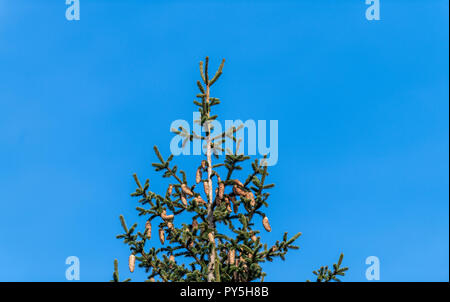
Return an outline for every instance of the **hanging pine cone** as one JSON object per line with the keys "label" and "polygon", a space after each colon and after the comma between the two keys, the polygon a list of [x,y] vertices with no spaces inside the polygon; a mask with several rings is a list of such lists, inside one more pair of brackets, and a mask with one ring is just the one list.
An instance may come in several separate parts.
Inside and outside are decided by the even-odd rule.
{"label": "hanging pine cone", "polygon": [[201,168],[198,168],[196,172],[196,182],[197,184],[201,181],[202,177],[202,173]]}
{"label": "hanging pine cone", "polygon": [[228,263],[234,263],[235,261],[235,249],[231,249],[228,253]]}
{"label": "hanging pine cone", "polygon": [[230,213],[233,211],[231,207],[230,202],[228,202],[227,205],[227,211]]}
{"label": "hanging pine cone", "polygon": [[170,230],[174,230],[174,226],[172,222],[169,221],[165,224],[167,224],[167,226]]}
{"label": "hanging pine cone", "polygon": [[182,191],[180,197],[181,201],[186,208],[188,204],[187,201],[187,200],[183,192]]}
{"label": "hanging pine cone", "polygon": [[173,190],[173,186],[174,185],[170,184],[167,190],[167,195],[170,197],[172,193]]}
{"label": "hanging pine cone", "polygon": [[172,255],[169,257],[169,261],[174,262],[175,262],[175,258],[174,255]]}
{"label": "hanging pine cone", "polygon": [[210,243],[215,243],[214,235],[211,231],[209,234],[208,232],[208,240],[209,238]]}
{"label": "hanging pine cone", "polygon": [[151,236],[151,227],[152,229],[151,223],[150,221],[146,221],[145,227],[147,231],[146,230],[146,235],[150,240]]}
{"label": "hanging pine cone", "polygon": [[201,166],[204,170],[207,166],[207,161],[206,160],[202,160],[201,165]]}
{"label": "hanging pine cone", "polygon": [[255,242],[257,241],[257,239],[256,235],[252,235],[251,238],[252,241]]}
{"label": "hanging pine cone", "polygon": [[204,181],[203,183],[205,195],[208,196],[209,196],[209,183],[208,181]]}
{"label": "hanging pine cone", "polygon": [[255,201],[254,194],[251,192],[247,192],[246,194],[246,198],[249,199],[250,199],[250,204],[253,208],[254,207],[256,203]]}
{"label": "hanging pine cone", "polygon": [[168,220],[172,220],[174,217],[174,215],[166,215],[166,210],[164,209],[161,214],[161,218],[166,221]]}
{"label": "hanging pine cone", "polygon": [[132,253],[129,257],[129,268],[130,272],[134,272],[135,266],[135,255],[133,254]]}
{"label": "hanging pine cone", "polygon": [[224,183],[220,182],[218,186],[218,196],[220,200],[223,199],[224,191],[225,187]]}
{"label": "hanging pine cone", "polygon": [[215,193],[216,198],[215,199],[218,206],[220,206],[221,202],[221,200],[218,195],[218,188],[216,188]]}
{"label": "hanging pine cone", "polygon": [[202,197],[200,195],[196,197],[195,200],[196,201],[198,205],[203,205],[207,203],[202,199]]}
{"label": "hanging pine cone", "polygon": [[233,185],[233,191],[235,194],[236,195],[243,196],[245,197],[247,192],[241,188],[245,187],[243,185],[240,181],[236,179],[235,181],[234,179],[235,185]]}
{"label": "hanging pine cone", "polygon": [[159,230],[159,237],[161,244],[164,244],[165,240],[165,234],[163,229],[161,227]]}
{"label": "hanging pine cone", "polygon": [[186,184],[182,184],[181,187],[182,191],[186,194],[190,196],[193,196],[194,195],[190,188],[188,188]]}
{"label": "hanging pine cone", "polygon": [[267,232],[271,232],[271,227],[269,223],[269,220],[267,216],[264,217],[262,222],[264,227]]}
{"label": "hanging pine cone", "polygon": [[237,179],[236,179],[234,180],[233,180],[235,184],[241,187],[245,187],[244,186],[242,183],[242,182]]}

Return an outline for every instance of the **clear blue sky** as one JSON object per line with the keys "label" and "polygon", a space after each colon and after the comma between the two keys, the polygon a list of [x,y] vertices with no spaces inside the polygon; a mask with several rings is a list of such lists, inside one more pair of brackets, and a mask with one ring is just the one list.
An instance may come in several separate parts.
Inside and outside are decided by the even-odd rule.
{"label": "clear blue sky", "polygon": [[[286,262],[279,261],[266,265],[267,281],[303,281],[312,277],[311,271],[320,265],[333,263],[341,252],[345,253],[344,263],[350,267],[346,281],[365,281],[366,256],[378,256],[381,263],[381,281],[448,281],[449,275],[449,79],[448,0],[421,1],[381,0],[381,21],[365,20],[365,1],[195,1],[81,0],[81,21],[68,23],[65,18],[65,1],[0,0],[0,281],[65,281],[66,257],[74,255],[81,259],[81,281],[106,281],[111,279],[114,258],[119,258],[121,277],[127,277],[127,247],[114,237],[121,231],[118,215],[123,212],[129,223],[137,220],[136,203],[129,195],[135,188],[131,175],[136,171],[141,178],[150,178],[152,189],[162,192],[166,183],[149,165],[155,160],[151,146],[158,145],[165,156],[169,154],[170,124],[175,119],[191,120],[199,62],[207,54],[216,68],[223,56],[227,60],[223,76],[213,91],[223,102],[218,111],[222,119],[279,120],[279,162],[271,170],[270,180],[276,183],[269,211],[273,232],[264,235],[265,241],[274,242],[285,232],[304,232],[299,241],[301,249],[288,255]],[[198,158],[177,158],[193,177],[193,168]]]}

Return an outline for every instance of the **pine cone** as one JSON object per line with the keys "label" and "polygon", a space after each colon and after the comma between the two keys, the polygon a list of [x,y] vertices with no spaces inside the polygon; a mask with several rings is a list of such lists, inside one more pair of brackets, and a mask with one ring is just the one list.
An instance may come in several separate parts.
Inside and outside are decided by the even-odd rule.
{"label": "pine cone", "polygon": [[235,185],[233,187],[233,191],[235,194],[236,195],[243,196],[245,197],[247,193],[244,189],[244,185],[237,179],[234,180]]}
{"label": "pine cone", "polygon": [[146,235],[150,240],[151,236],[151,228],[152,230],[151,222],[149,221],[147,221],[145,225],[146,230],[147,229]]}
{"label": "pine cone", "polygon": [[182,184],[181,187],[182,191],[186,194],[190,196],[193,196],[194,195],[192,191],[188,188],[186,184]]}
{"label": "pine cone", "polygon": [[135,255],[133,254],[132,253],[129,257],[129,268],[130,272],[134,272],[135,266]]}
{"label": "pine cone", "polygon": [[256,203],[255,201],[254,194],[251,192],[247,192],[246,194],[246,198],[249,199],[250,199],[250,204],[253,208],[254,207]]}
{"label": "pine cone", "polygon": [[207,166],[207,161],[206,160],[202,160],[201,165],[201,166],[204,170]]}
{"label": "pine cone", "polygon": [[218,195],[218,188],[216,188],[215,192],[216,200],[215,198],[217,205],[219,205],[220,207],[221,201],[221,200]]}
{"label": "pine cone", "polygon": [[172,222],[168,221],[167,223],[167,227],[171,230],[174,230],[174,226]]}
{"label": "pine cone", "polygon": [[197,184],[201,181],[202,177],[202,173],[201,168],[198,168],[196,172],[196,182]]}
{"label": "pine cone", "polygon": [[218,186],[218,196],[220,200],[223,199],[224,192],[225,186],[221,181]]}
{"label": "pine cone", "polygon": [[235,249],[231,249],[228,253],[228,263],[230,263],[230,264],[235,262]]}
{"label": "pine cone", "polygon": [[195,200],[198,205],[203,205],[207,203],[202,199],[202,197],[200,195],[196,197]]}
{"label": "pine cone", "polygon": [[167,195],[170,196],[171,196],[173,190],[173,186],[174,185],[170,184],[167,190]]}
{"label": "pine cone", "polygon": [[161,214],[161,218],[166,221],[168,220],[172,220],[174,217],[174,215],[166,215],[166,210],[164,209]]}
{"label": "pine cone", "polygon": [[165,240],[165,234],[163,229],[161,227],[159,230],[159,237],[161,244],[164,244]]}
{"label": "pine cone", "polygon": [[187,200],[183,192],[182,192],[180,197],[181,201],[186,208],[188,204],[187,201]]}
{"label": "pine cone", "polygon": [[241,187],[245,187],[244,186],[242,183],[242,182],[237,179],[236,179],[234,180],[233,180],[235,184]]}
{"label": "pine cone", "polygon": [[174,262],[175,262],[175,258],[174,255],[172,255],[169,257],[169,261]]}
{"label": "pine cone", "polygon": [[215,243],[215,240],[214,235],[211,231],[209,234],[208,232],[208,238],[210,242],[211,243]]}
{"label": "pine cone", "polygon": [[257,240],[257,239],[256,235],[252,235],[254,236],[251,236],[251,240],[254,242],[258,241]]}
{"label": "pine cone", "polygon": [[209,196],[209,183],[208,181],[204,181],[203,183],[204,189],[204,193],[205,191],[206,196]]}
{"label": "pine cone", "polygon": [[269,220],[267,216],[264,217],[262,222],[264,227],[267,232],[271,232],[271,227],[269,223]]}
{"label": "pine cone", "polygon": [[240,186],[235,184],[234,186],[233,184],[233,193],[236,195],[243,196],[245,197],[247,192],[243,190]]}

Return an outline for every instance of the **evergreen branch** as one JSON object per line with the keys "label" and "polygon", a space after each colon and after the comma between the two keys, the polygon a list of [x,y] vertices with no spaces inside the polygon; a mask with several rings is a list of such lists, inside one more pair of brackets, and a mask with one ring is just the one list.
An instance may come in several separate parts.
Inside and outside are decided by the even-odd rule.
{"label": "evergreen branch", "polygon": [[[318,269],[319,270],[313,271],[313,274],[317,276],[316,282],[329,282],[334,281],[338,282],[342,281],[336,276],[344,276],[346,271],[348,270],[348,267],[344,267],[342,268],[340,267],[342,263],[344,256],[342,252],[337,263],[333,264],[333,270],[329,270],[328,266],[323,266]],[[309,280],[306,281],[309,282]]]}

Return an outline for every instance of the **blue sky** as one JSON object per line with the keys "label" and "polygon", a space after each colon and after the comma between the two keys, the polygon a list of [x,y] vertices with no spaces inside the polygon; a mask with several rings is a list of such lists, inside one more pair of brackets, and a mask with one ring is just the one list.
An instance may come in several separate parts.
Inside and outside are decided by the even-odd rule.
{"label": "blue sky", "polygon": [[[81,261],[81,281],[106,281],[111,279],[114,258],[119,258],[121,277],[128,277],[127,266],[128,249],[114,236],[121,231],[118,215],[123,213],[129,222],[140,221],[134,209],[138,203],[128,195],[136,188],[131,176],[135,171],[142,178],[150,178],[152,190],[163,192],[167,183],[149,166],[155,159],[152,148],[156,144],[165,156],[169,155],[170,123],[176,119],[191,120],[198,76],[198,62],[208,54],[214,69],[226,57],[224,72],[213,93],[223,101],[217,111],[221,119],[279,120],[279,161],[271,170],[270,180],[276,184],[268,211],[273,231],[264,235],[263,239],[273,243],[286,231],[303,233],[298,242],[301,249],[288,254],[287,260],[266,264],[267,281],[303,281],[312,277],[311,271],[321,265],[334,263],[342,251],[349,268],[345,281],[365,281],[366,257],[377,256],[380,260],[381,281],[449,281],[449,206],[448,1],[419,1],[381,0],[381,21],[366,21],[364,1],[193,1],[81,0],[81,21],[69,22],[65,19],[65,1],[0,1],[0,281],[65,281],[66,257],[76,255]],[[192,175],[199,158],[184,157],[175,160]],[[142,281],[143,273],[134,273],[133,278]]]}

